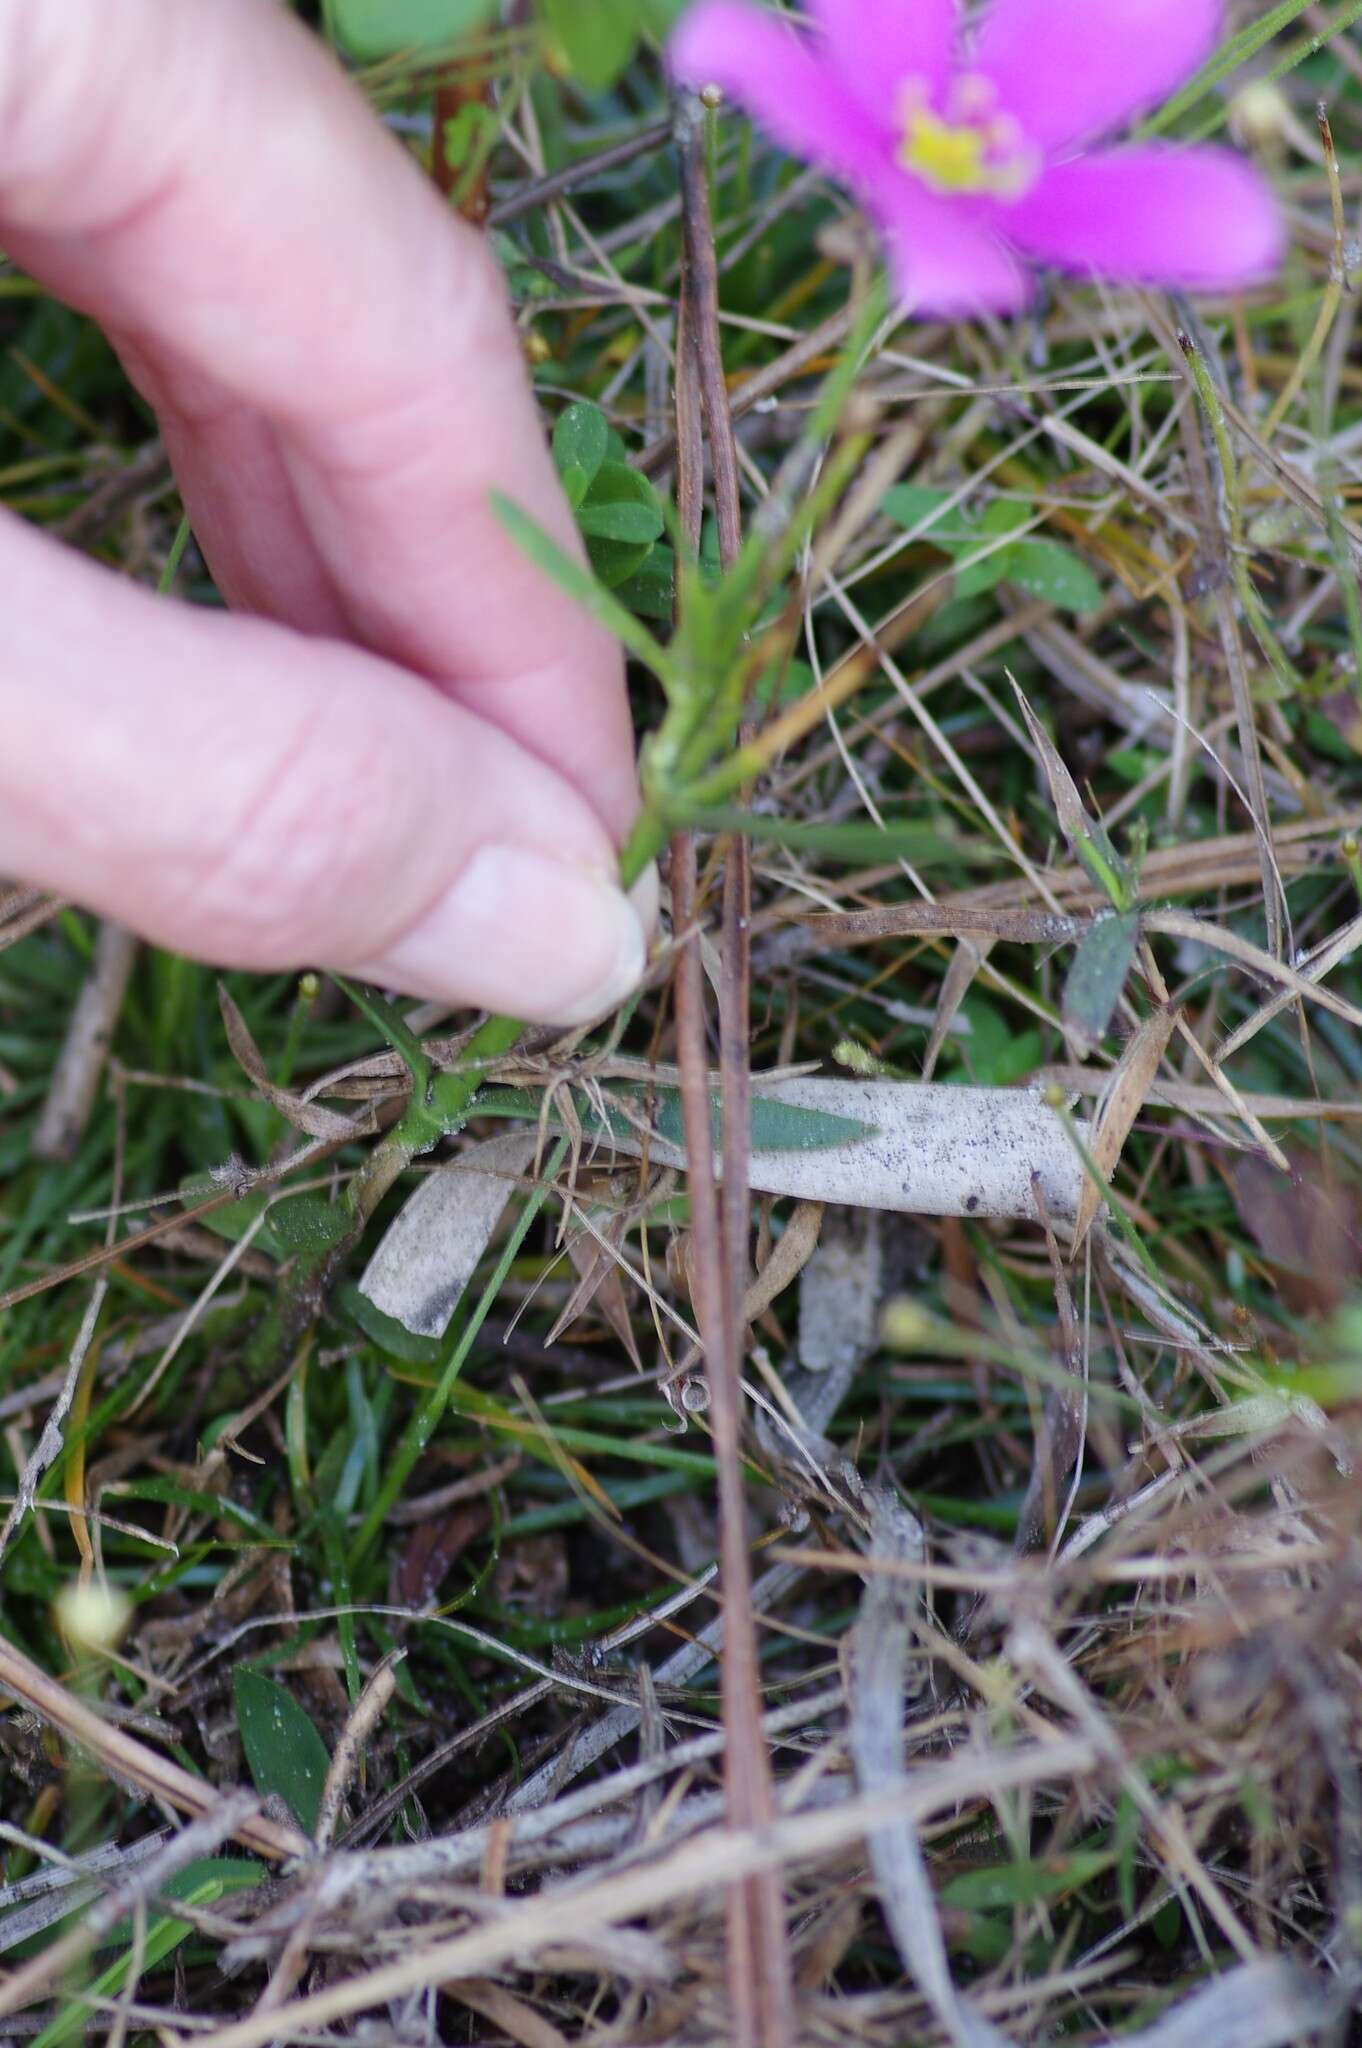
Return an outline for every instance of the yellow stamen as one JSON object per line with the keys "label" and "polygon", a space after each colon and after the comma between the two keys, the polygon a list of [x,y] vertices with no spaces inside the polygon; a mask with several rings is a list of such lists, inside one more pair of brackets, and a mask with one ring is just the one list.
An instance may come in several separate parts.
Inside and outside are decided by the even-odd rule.
{"label": "yellow stamen", "polygon": [[926,107],[915,89],[905,93],[902,136],[897,161],[933,190],[944,195],[985,194],[1004,197],[1016,197],[1030,183],[1033,167],[1013,124],[1005,119],[955,122],[943,119]]}
{"label": "yellow stamen", "polygon": [[909,113],[899,156],[901,164],[939,192],[968,193],[988,190],[990,179],[989,168],[984,160],[985,136],[979,129],[969,126],[952,126],[923,108],[913,108]]}

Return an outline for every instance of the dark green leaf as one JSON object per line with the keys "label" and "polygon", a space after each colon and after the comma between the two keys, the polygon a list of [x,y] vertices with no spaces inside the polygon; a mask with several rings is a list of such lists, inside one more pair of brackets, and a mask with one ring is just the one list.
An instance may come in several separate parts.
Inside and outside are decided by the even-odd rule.
{"label": "dark green leaf", "polygon": [[942,1903],[957,1908],[983,1910],[1020,1907],[1058,1896],[1093,1881],[1109,1869],[1113,1860],[1111,1853],[1072,1851],[1045,1861],[1019,1863],[969,1871],[947,1882],[941,1889]]}
{"label": "dark green leaf", "polygon": [[540,0],[541,7],[573,71],[587,86],[604,87],[613,83],[632,55],[642,23],[643,10],[639,0]]}
{"label": "dark green leaf", "polygon": [[667,621],[672,619],[675,606],[675,575],[673,550],[662,542],[651,547],[640,567],[613,585],[615,595],[635,613],[644,617]]}
{"label": "dark green leaf", "polygon": [[565,482],[571,469],[579,470],[585,478],[580,490],[583,496],[595,480],[608,455],[610,432],[606,418],[596,406],[584,402],[571,405],[560,415],[553,433],[553,451],[555,462]]}
{"label": "dark green leaf", "polygon": [[1080,943],[1065,982],[1062,1006],[1063,1023],[1085,1057],[1105,1036],[1130,969],[1141,930],[1138,911],[1099,916]]}
{"label": "dark green leaf", "polygon": [[406,49],[422,50],[447,44],[481,26],[493,13],[497,0],[325,0],[325,20],[330,37],[352,56],[366,63]]}
{"label": "dark green leaf", "polygon": [[301,1195],[276,1202],[271,1214],[270,1225],[275,1241],[286,1254],[323,1252],[336,1246],[345,1236],[352,1223],[344,1209],[316,1195]]}
{"label": "dark green leaf", "polygon": [[[756,1095],[752,1098],[750,1143],[753,1150],[807,1150],[844,1145],[875,1135],[874,1125]],[[673,1087],[637,1088],[615,1091],[629,1098],[629,1109],[607,1109],[609,1125],[618,1134],[639,1130],[643,1111],[651,1111],[651,1128],[665,1141],[679,1146],[684,1142],[679,1091]],[[538,1118],[541,1099],[530,1091],[495,1087],[486,1089],[478,1102],[481,1115]],[[600,1131],[603,1123],[597,1105],[602,1098],[579,1093],[573,1099],[585,1128]],[[715,1140],[720,1136],[720,1099],[716,1092],[711,1102]],[[611,1091],[606,1091],[603,1098],[608,1106]]]}
{"label": "dark green leaf", "polygon": [[637,544],[641,542],[650,544],[662,536],[663,526],[661,517],[652,506],[623,499],[600,503],[589,499],[577,507],[577,518],[580,529],[586,535],[600,539]]}
{"label": "dark green leaf", "polygon": [[958,502],[948,514],[943,511],[952,494],[942,490],[914,485],[901,484],[891,487],[882,502],[882,509],[886,516],[916,537],[949,552],[972,544],[976,537],[976,524],[968,519]]}
{"label": "dark green leaf", "polygon": [[1070,549],[1058,543],[1041,538],[1024,538],[1002,550],[1003,576],[1036,597],[1069,611],[1083,613],[1098,609],[1102,600],[1101,587],[1089,566]]}
{"label": "dark green leaf", "polygon": [[278,1794],[309,1836],[315,1831],[322,1790],[330,1760],[328,1749],[307,1713],[281,1683],[245,1665],[234,1672],[233,1685],[242,1744],[253,1781],[262,1795]]}

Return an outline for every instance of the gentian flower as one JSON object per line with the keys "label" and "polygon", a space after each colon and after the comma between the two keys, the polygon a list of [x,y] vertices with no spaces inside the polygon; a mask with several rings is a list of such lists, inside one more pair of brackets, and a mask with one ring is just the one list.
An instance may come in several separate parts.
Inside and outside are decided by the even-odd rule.
{"label": "gentian flower", "polygon": [[967,35],[953,0],[804,0],[812,29],[799,32],[751,0],[697,0],[674,32],[669,54],[674,75],[695,86],[718,85],[783,147],[827,169],[854,191],[884,238],[899,296],[909,311],[943,317],[1018,310],[1031,297],[1030,265],[1051,265],[1083,277],[1184,288],[1235,289],[1271,274],[1282,250],[1282,223],[1268,186],[1246,162],[1228,150],[1161,143],[1093,147],[1177,87],[1217,45],[1222,0],[995,0]]}

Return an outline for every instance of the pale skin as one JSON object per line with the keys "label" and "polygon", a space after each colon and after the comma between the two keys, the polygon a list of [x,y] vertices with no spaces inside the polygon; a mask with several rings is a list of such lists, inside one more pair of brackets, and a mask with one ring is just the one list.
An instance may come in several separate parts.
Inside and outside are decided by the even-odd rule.
{"label": "pale skin", "polygon": [[493,488],[516,500],[565,546],[574,547],[497,267],[477,232],[453,216],[313,37],[270,0],[0,0],[0,248],[53,292],[99,320],[159,421],[196,535],[233,616],[164,600],[0,513],[5,629],[0,645],[0,874],[44,885],[165,945],[217,963],[261,970],[330,966],[402,992],[557,1022],[583,1022],[620,1002],[641,974],[656,882],[620,894],[615,853],[638,808],[634,758],[619,651],[517,551],[488,507]]}

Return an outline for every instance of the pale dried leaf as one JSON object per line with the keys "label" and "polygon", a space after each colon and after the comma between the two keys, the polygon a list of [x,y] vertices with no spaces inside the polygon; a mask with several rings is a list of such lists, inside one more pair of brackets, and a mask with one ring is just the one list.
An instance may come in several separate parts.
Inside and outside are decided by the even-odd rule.
{"label": "pale dried leaf", "polygon": [[1293,993],[1323,1007],[1355,1027],[1362,1027],[1362,1011],[1318,982],[1234,932],[1187,913],[1163,909],[1145,914],[1145,930],[1201,944],[1238,962],[1268,982],[1276,982]]}
{"label": "pale dried leaf", "polygon": [[491,1239],[520,1174],[531,1164],[538,1140],[533,1130],[517,1130],[473,1147],[449,1165],[425,1178],[385,1233],[359,1282],[360,1291],[381,1311],[415,1334],[442,1337]]}
{"label": "pale dried leaf", "polygon": [[823,1204],[802,1200],[796,1205],[765,1263],[748,1289],[744,1302],[743,1315],[745,1323],[753,1323],[803,1271],[817,1255],[824,1214]]}
{"label": "pale dried leaf", "polygon": [[[908,1582],[887,1572],[870,1573],[851,1641],[848,1742],[859,1791],[872,1795],[894,1791],[905,1781],[903,1728],[913,1640],[912,1601],[917,1597]],[[867,1844],[885,1917],[903,1962],[949,2036],[961,2048],[1004,2048],[1005,2037],[963,2000],[952,1981],[936,1901],[912,1820],[904,1818],[874,1830]],[[925,1535],[916,1517],[885,1487],[866,1487],[861,1498],[869,1513],[868,1553],[873,1560],[896,1565],[919,1563],[925,1555]]]}
{"label": "pale dried leaf", "polygon": [[[805,1150],[766,1151],[753,1146],[748,1181],[755,1191],[841,1205],[920,1214],[1032,1218],[1035,1212],[1031,1177],[1038,1174],[1047,1208],[1057,1217],[1075,1214],[1082,1170],[1060,1120],[1037,1096],[1021,1090],[802,1076],[773,1082],[753,1076],[754,1099],[758,1097],[871,1126],[870,1134]],[[655,1135],[647,1140],[652,1163],[684,1167],[684,1149]],[[641,1141],[636,1133],[620,1130],[610,1140],[620,1152],[637,1157]]]}
{"label": "pale dried leaf", "polygon": [[886,1267],[881,1217],[876,1212],[837,1208],[828,1215],[822,1240],[804,1272],[799,1297],[798,1348],[799,1363],[809,1372],[820,1373],[859,1366],[876,1346]]}
{"label": "pale dried leaf", "polygon": [[1251,1963],[1229,1972],[1179,2004],[1151,2027],[1127,2038],[1129,2048],[1290,2048],[1290,2044],[1302,2043],[1336,2022],[1336,2006],[1322,1982],[1292,1964],[1274,1960]]}

